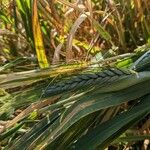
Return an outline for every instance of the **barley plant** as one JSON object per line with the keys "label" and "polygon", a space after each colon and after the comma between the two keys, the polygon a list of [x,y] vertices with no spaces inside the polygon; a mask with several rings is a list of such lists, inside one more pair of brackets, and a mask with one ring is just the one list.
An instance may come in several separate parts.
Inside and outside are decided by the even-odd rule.
{"label": "barley plant", "polygon": [[150,147],[150,43],[150,0],[0,0],[0,149],[5,150],[106,150],[148,150]]}

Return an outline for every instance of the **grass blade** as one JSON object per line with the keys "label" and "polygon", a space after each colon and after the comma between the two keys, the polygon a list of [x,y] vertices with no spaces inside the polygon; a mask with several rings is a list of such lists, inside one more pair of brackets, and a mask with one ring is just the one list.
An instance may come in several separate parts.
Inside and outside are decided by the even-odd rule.
{"label": "grass blade", "polygon": [[34,38],[35,46],[37,57],[39,64],[40,68],[48,68],[49,66],[48,60],[47,59],[45,50],[43,42],[42,34],[39,21],[38,16],[37,4],[37,0],[34,0],[33,3],[33,11],[32,18],[33,16],[32,21],[32,25]]}

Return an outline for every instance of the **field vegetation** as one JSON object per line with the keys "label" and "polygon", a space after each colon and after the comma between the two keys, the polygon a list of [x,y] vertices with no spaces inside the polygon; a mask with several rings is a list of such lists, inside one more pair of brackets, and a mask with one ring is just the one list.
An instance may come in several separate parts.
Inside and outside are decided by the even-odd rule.
{"label": "field vegetation", "polygon": [[[41,149],[60,150],[148,150],[150,146],[150,120],[149,116],[150,110],[150,56],[148,52],[150,51],[150,0],[44,0],[0,0],[0,149],[9,150],[37,150]],[[142,64],[139,60],[144,53],[147,53],[146,58]]]}

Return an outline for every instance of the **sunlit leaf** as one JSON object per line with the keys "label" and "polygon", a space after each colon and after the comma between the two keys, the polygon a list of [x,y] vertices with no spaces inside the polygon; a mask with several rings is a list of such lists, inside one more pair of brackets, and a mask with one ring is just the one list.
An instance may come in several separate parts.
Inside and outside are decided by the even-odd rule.
{"label": "sunlit leaf", "polygon": [[39,64],[40,68],[48,68],[49,66],[48,60],[47,59],[45,50],[43,42],[42,34],[40,25],[38,17],[37,2],[37,0],[32,1],[34,2],[33,7],[32,25],[34,38],[35,46],[37,57]]}

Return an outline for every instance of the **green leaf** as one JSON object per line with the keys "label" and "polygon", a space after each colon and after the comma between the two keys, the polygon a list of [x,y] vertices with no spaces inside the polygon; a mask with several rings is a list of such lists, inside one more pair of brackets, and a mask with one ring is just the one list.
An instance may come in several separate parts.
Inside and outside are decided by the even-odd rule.
{"label": "green leaf", "polygon": [[6,16],[0,9],[0,20],[5,21],[3,22],[10,24],[8,23],[12,23],[10,19],[9,20],[8,16]]}
{"label": "green leaf", "polygon": [[73,149],[84,149],[88,150],[95,149],[99,149],[101,150],[105,148],[109,144],[117,137],[122,134],[125,130],[129,128],[135,124],[148,114],[150,111],[150,95],[148,95],[141,100],[140,104],[139,104],[128,111],[121,114],[106,122],[98,126],[93,130],[86,135],[85,135],[80,139],[77,142],[74,146],[75,148]]}
{"label": "green leaf", "polygon": [[[33,142],[35,138],[39,137],[46,129],[54,123],[55,123],[55,119],[56,121],[60,115],[60,112],[63,110],[59,110],[53,113],[51,114],[53,115],[48,115],[45,117],[38,123],[33,127],[31,131],[26,134],[14,144],[15,143],[13,143],[9,145],[8,145],[7,149],[9,146],[9,149],[17,149],[15,150],[23,149],[27,147]],[[47,136],[46,133],[45,136]]]}
{"label": "green leaf", "polygon": [[[38,149],[42,147],[42,148],[48,146],[48,144],[52,143],[53,142],[60,136],[68,130],[71,126],[82,118],[90,114],[99,110],[100,110],[114,106],[116,106],[128,101],[138,98],[150,92],[150,89],[148,88],[150,84],[150,81],[148,82],[141,83],[126,89],[116,92],[111,93],[101,94],[97,91],[98,92],[91,91],[91,93],[86,94],[79,98],[78,102],[77,102],[67,110],[67,111],[64,115],[63,119],[57,120],[58,121],[54,124],[48,129],[37,139],[35,139],[34,147],[37,146],[36,148]],[[45,133],[48,136],[46,137],[45,137]],[[45,138],[43,138],[44,135]]]}
{"label": "green leaf", "polygon": [[92,19],[93,23],[94,26],[102,37],[103,38],[107,41],[111,43],[113,44],[111,45],[114,45],[111,40],[111,35],[104,29],[105,28],[101,26],[100,23],[99,23],[94,19]]}

